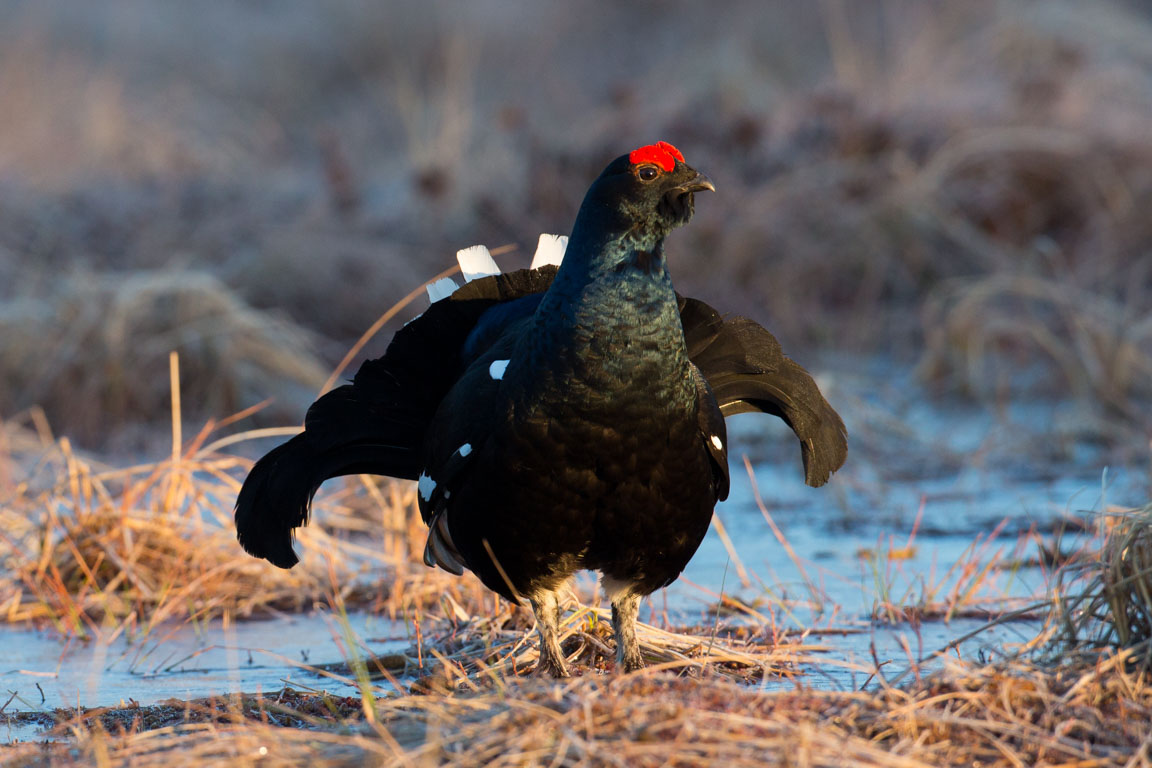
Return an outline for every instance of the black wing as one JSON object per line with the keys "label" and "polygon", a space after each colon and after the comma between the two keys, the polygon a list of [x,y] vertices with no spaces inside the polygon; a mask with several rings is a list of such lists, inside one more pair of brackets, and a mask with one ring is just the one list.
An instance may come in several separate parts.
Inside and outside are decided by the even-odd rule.
{"label": "black wing", "polygon": [[730,482],[727,454],[727,436],[723,413],[706,378],[697,366],[693,364],[692,371],[696,385],[700,436],[712,460],[714,483],[717,500],[722,501],[728,497]]}
{"label": "black wing", "polygon": [[815,382],[805,369],[784,355],[778,341],[765,329],[753,321],[739,316],[723,318],[710,306],[699,300],[681,297],[680,304],[689,357],[705,376],[724,416],[755,411],[777,415],[789,425],[800,441],[807,484],[821,486],[844,463],[847,452],[847,437],[844,422],[823,396]]}

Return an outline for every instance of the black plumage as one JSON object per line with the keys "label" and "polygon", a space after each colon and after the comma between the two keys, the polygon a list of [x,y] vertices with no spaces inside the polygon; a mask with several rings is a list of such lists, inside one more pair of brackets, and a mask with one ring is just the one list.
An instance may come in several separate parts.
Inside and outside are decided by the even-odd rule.
{"label": "black plumage", "polygon": [[643,666],[633,628],[641,598],[675,580],[697,549],[709,525],[714,504],[729,493],[725,416],[754,410],[784,418],[800,440],[807,483],[821,486],[846,458],[845,427],[807,372],[784,355],[774,336],[744,317],[723,318],[706,303],[675,294],[664,264],[663,238],[691,217],[695,192],[713,187],[664,142],[615,159],[593,185],[581,206],[562,265],[477,278],[397,332],[383,358],[364,362],[352,382],[321,397],[308,411],[304,431],[257,462],[237,498],[238,539],[247,551],[285,568],[296,564],[291,531],[306,522],[312,495],[325,479],[346,474],[371,473],[418,480],[422,516],[431,527],[424,560],[459,574],[466,567],[506,599],[531,601],[541,633],[541,670],[566,675],[558,638],[558,589],[579,569],[599,570],[612,603],[620,668]]}

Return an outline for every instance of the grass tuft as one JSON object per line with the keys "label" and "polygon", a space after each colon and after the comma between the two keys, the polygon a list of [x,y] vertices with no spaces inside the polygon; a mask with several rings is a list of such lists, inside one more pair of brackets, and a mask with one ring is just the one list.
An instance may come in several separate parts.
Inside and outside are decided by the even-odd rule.
{"label": "grass tuft", "polygon": [[1131,651],[1130,660],[1138,663],[1145,669],[1152,669],[1152,504],[1136,510],[1111,510],[1098,520],[1104,540],[1095,556],[1078,560],[1062,572],[1054,599],[1050,621],[1057,648],[1078,650],[1110,647]]}
{"label": "grass tuft", "polygon": [[313,353],[310,335],[291,322],[250,308],[215,277],[200,273],[163,271],[104,277],[81,277],[61,282],[49,298],[24,298],[0,306],[0,383],[8,413],[38,405],[65,423],[72,438],[108,450],[118,432],[132,425],[155,424],[168,410],[170,395],[168,364],[170,350],[179,352],[182,365],[181,386],[186,416],[201,418],[237,411],[278,391],[285,402],[273,411],[285,415],[290,409],[293,418],[325,379],[325,371]]}

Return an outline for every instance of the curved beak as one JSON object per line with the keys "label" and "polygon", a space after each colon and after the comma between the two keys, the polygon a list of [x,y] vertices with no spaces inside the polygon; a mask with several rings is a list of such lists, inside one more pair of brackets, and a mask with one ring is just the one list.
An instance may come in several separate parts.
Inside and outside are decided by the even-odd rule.
{"label": "curved beak", "polygon": [[696,172],[696,176],[690,181],[679,188],[686,192],[709,191],[715,191],[715,187],[711,179],[702,173]]}
{"label": "curved beak", "polygon": [[681,184],[671,188],[664,194],[661,204],[669,216],[674,226],[679,226],[687,222],[692,216],[694,209],[694,193],[700,191],[715,191],[715,186],[707,176],[689,167],[685,168],[694,175],[689,179]]}

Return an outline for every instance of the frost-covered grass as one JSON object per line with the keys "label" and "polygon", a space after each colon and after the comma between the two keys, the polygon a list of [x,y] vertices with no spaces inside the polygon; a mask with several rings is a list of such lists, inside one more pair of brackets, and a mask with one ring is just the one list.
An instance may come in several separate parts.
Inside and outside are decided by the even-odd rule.
{"label": "frost-covered grass", "polygon": [[[1151,21],[1141,7],[1119,3],[970,4],[948,9],[914,3],[736,3],[719,16],[688,2],[661,8],[605,3],[593,11],[525,3],[481,4],[464,11],[440,4],[278,3],[275,8],[218,0],[187,9],[119,0],[98,11],[63,3],[16,4],[0,35],[0,293],[4,336],[55,354],[0,353],[0,415],[41,404],[55,428],[98,450],[130,422],[163,423],[164,397],[140,397],[132,409],[80,407],[91,400],[66,396],[71,383],[105,380],[111,368],[130,391],[178,349],[186,361],[186,390],[229,393],[229,406],[190,399],[185,413],[200,420],[274,396],[296,410],[295,376],[272,367],[256,345],[280,346],[306,368],[329,368],[382,309],[449,264],[456,249],[476,243],[515,246],[503,266],[524,266],[539,232],[566,232],[587,185],[610,157],[658,137],[674,142],[719,185],[668,247],[679,289],[765,322],[791,351],[868,349],[921,358],[925,381],[992,401],[1011,393],[1071,395],[1099,405],[1102,435],[1146,418],[1152,367],[1151,231],[1143,214],[1152,186],[1146,128],[1152,118]],[[211,284],[225,306],[217,323],[143,312],[132,316],[132,357],[81,333],[107,307],[122,308],[125,288],[165,280],[186,293]],[[217,354],[226,366],[195,368],[196,354]],[[364,354],[380,354],[385,333]]]}

